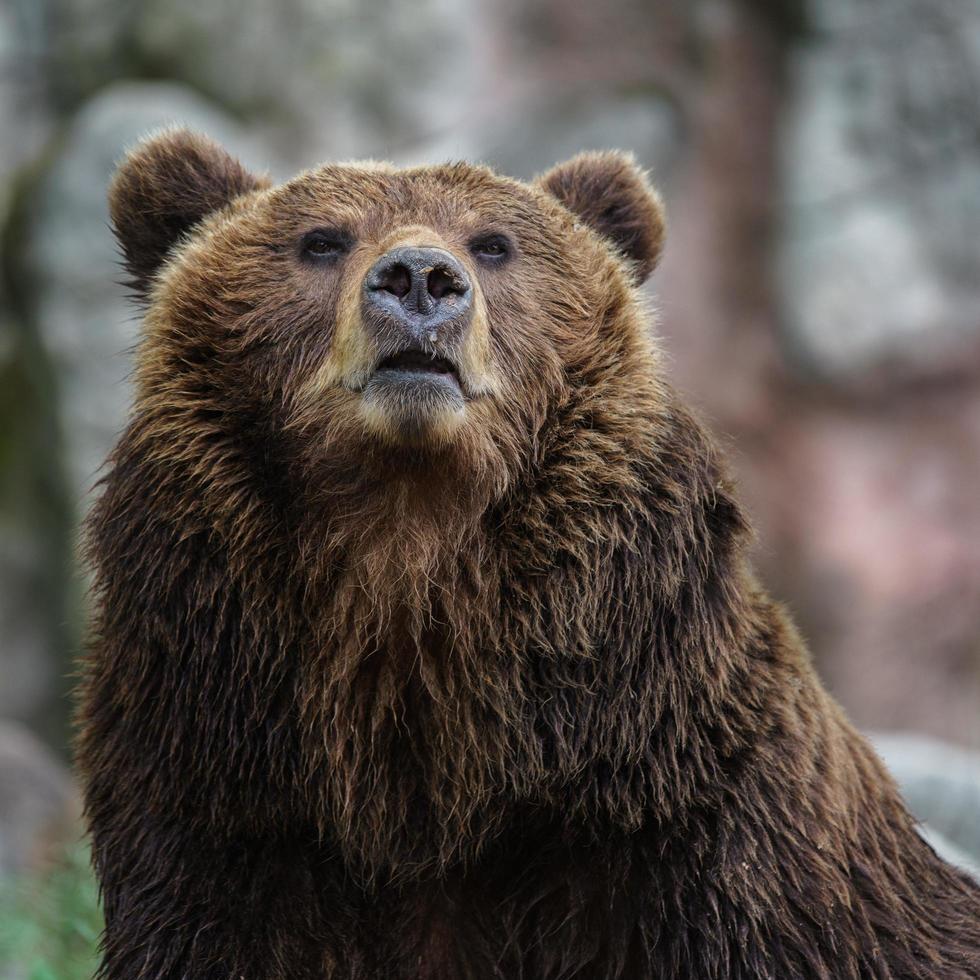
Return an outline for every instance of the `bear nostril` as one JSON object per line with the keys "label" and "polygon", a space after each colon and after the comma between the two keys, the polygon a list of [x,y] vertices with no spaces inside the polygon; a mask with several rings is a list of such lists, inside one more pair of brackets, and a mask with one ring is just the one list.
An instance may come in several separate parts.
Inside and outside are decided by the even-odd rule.
{"label": "bear nostril", "polygon": [[455,275],[445,268],[435,267],[429,272],[426,285],[428,293],[433,299],[440,300],[447,295],[462,295],[466,291],[465,287]]}
{"label": "bear nostril", "polygon": [[397,322],[410,331],[452,320],[462,323],[472,308],[473,293],[469,276],[460,262],[447,250],[431,247],[404,246],[393,249],[379,258],[367,274],[363,284],[365,310],[388,328]]}
{"label": "bear nostril", "polygon": [[410,292],[412,284],[412,275],[408,268],[400,264],[394,264],[385,269],[377,279],[374,285],[374,289],[391,293],[399,299],[403,299]]}

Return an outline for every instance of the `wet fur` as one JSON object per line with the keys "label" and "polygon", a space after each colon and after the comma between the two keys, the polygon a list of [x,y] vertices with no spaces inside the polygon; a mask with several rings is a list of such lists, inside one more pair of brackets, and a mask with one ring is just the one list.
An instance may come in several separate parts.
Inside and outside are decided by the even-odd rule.
{"label": "wet fur", "polygon": [[[615,154],[578,159],[527,187],[465,165],[400,172],[385,168],[325,167],[276,190],[226,180],[226,199],[189,228],[135,220],[127,168],[145,174],[180,149],[178,132],[135,151],[114,184],[112,208],[130,267],[149,302],[133,418],[118,444],[88,529],[98,613],[81,696],[79,756],[106,914],[103,980],[323,980],[329,978],[583,978],[974,978],[980,971],[980,900],[975,884],[939,860],[919,836],[886,771],[821,686],[785,613],[762,592],[744,561],[748,531],[713,443],[666,383],[632,282],[654,266],[663,235],[659,207],[635,167]],[[355,393],[330,382],[331,325],[345,321],[343,282],[303,278],[285,242],[304,222],[353,221],[363,242],[381,242],[391,221],[432,223],[457,250],[472,216],[517,227],[522,259],[507,281],[482,277],[490,363],[500,388],[469,406],[465,422],[420,449],[364,425]],[[208,189],[237,172],[214,145]]]}

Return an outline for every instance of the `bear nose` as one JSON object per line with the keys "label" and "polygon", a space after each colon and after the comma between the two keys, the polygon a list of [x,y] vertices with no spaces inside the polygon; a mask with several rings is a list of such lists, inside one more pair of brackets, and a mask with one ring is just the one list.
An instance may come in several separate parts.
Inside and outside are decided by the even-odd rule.
{"label": "bear nose", "polygon": [[381,257],[369,271],[365,280],[365,302],[371,310],[396,320],[413,334],[431,331],[449,320],[458,320],[472,306],[472,290],[469,278],[461,263],[449,252],[439,248],[403,246],[392,250]]}

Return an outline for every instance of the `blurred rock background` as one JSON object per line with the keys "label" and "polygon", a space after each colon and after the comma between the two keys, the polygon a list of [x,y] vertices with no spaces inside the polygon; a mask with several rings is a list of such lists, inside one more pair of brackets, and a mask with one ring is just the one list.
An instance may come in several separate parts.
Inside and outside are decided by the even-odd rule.
{"label": "blurred rock background", "polygon": [[381,157],[402,163],[465,157],[526,177],[581,149],[617,146],[634,151],[666,194],[671,227],[665,259],[651,286],[674,376],[725,442],[759,532],[757,563],[771,590],[792,607],[827,682],[861,727],[932,737],[898,743],[898,760],[924,744],[941,776],[950,742],[949,765],[979,781],[975,750],[980,744],[980,4],[963,0],[412,0],[0,0],[0,720],[0,739],[20,739],[7,755],[36,758],[36,781],[0,778],[0,814],[29,811],[8,801],[34,784],[42,806],[71,795],[46,779],[67,755],[69,672],[83,639],[84,581],[76,559],[76,529],[128,404],[129,353],[139,331],[137,314],[124,297],[106,215],[105,188],[115,160],[142,134],[175,120],[216,135],[252,166],[283,177],[327,158]]}

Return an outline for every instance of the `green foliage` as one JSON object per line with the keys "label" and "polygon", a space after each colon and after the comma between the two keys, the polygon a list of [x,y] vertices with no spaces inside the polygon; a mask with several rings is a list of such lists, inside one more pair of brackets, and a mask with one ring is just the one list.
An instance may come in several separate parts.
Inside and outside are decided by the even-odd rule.
{"label": "green foliage", "polygon": [[89,865],[88,849],[79,845],[66,851],[62,860],[46,872],[28,876],[0,885],[0,978],[10,976],[22,980],[90,980],[97,966],[96,948],[102,925],[97,886]]}

